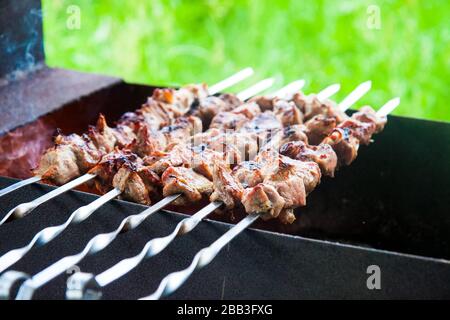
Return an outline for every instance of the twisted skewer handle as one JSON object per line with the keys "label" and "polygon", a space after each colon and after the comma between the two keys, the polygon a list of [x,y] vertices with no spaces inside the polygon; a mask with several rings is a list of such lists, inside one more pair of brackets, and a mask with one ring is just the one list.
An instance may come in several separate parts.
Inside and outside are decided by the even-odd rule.
{"label": "twisted skewer handle", "polygon": [[[179,194],[167,197],[139,214],[129,216],[122,220],[122,221],[118,228],[111,232],[97,235],[91,239],[85,247],[80,253],[70,256],[65,257],[51,265],[23,283],[16,298],[21,300],[31,299],[35,290],[61,274],[74,265],[78,263],[87,256],[94,254],[102,250],[110,244],[119,234],[135,228],[143,222],[147,218],[161,209],[166,206],[180,196]],[[0,286],[3,280],[2,277],[0,277]]]}
{"label": "twisted skewer handle", "polygon": [[155,238],[147,242],[139,254],[133,257],[122,260],[115,265],[96,276],[92,274],[79,272],[72,275],[67,281],[66,299],[82,299],[89,300],[101,297],[100,287],[104,287],[125,275],[135,268],[146,259],[155,256],[167,247],[176,237],[189,233],[207,216],[223,204],[220,202],[212,202],[194,215],[179,222],[172,233],[164,237]]}
{"label": "twisted skewer handle", "polygon": [[153,239],[146,243],[142,251],[134,257],[122,260],[114,266],[95,277],[100,286],[105,286],[123,276],[141,263],[145,259],[156,255],[166,248],[177,236],[183,235],[188,233],[191,231],[207,216],[222,205],[222,203],[217,201],[211,203],[198,212],[194,215],[179,222],[172,233],[167,236]]}
{"label": "twisted skewer handle", "polygon": [[87,205],[79,208],[72,213],[65,223],[55,226],[45,228],[38,232],[26,246],[11,250],[0,257],[0,273],[2,272],[25,256],[32,248],[43,246],[55,238],[71,225],[77,223],[79,223],[85,220],[96,210],[107,202],[120,195],[121,191],[118,189],[114,189]]}
{"label": "twisted skewer handle", "polygon": [[90,174],[85,174],[79,177],[72,181],[67,183],[36,199],[30,202],[20,204],[14,208],[10,210],[4,218],[0,221],[0,225],[18,219],[25,217],[28,214],[34,209],[43,203],[60,195],[74,188],[79,185],[91,180],[96,177],[96,175]]}
{"label": "twisted skewer handle", "polygon": [[259,218],[259,214],[253,214],[247,216],[218,239],[211,245],[200,250],[195,256],[190,266],[183,270],[169,274],[162,280],[157,290],[152,294],[139,300],[155,300],[169,295],[178,289],[183,283],[187,281],[194,271],[202,268],[210,263],[226,245],[232,241],[235,237]]}

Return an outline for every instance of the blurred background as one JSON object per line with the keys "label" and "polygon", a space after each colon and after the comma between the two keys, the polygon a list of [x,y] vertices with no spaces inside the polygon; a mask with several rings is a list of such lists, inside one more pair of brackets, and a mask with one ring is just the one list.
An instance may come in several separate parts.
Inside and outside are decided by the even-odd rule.
{"label": "blurred background", "polygon": [[361,82],[369,79],[373,80],[373,89],[362,101],[377,108],[396,94],[402,97],[402,103],[395,113],[408,116],[450,121],[449,94],[450,62],[450,30],[448,20],[450,2],[439,0],[362,0],[358,1],[314,0],[307,1],[195,0],[151,0],[146,1],[100,0],[43,0],[45,46],[48,65],[119,76],[130,82],[160,85],[175,85],[202,81],[213,83],[246,66],[254,66],[258,78],[275,76],[280,85],[299,78],[307,78],[306,92],[318,90],[333,82],[341,82],[343,87],[337,98],[341,98]]}

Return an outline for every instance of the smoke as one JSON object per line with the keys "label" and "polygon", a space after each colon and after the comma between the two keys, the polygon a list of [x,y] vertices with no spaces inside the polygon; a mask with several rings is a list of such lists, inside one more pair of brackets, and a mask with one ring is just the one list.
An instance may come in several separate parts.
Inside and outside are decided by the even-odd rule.
{"label": "smoke", "polygon": [[42,67],[42,64],[37,63],[43,56],[36,57],[34,53],[40,53],[41,49],[36,46],[42,46],[42,39],[41,35],[42,31],[42,10],[33,8],[24,16],[22,21],[12,21],[11,29],[7,30],[1,30],[4,32],[0,36],[0,50],[5,54],[1,54],[7,59],[13,59],[11,66],[14,71],[6,75],[4,79],[0,79],[0,84],[7,84],[8,82],[17,80],[23,78],[28,72]]}

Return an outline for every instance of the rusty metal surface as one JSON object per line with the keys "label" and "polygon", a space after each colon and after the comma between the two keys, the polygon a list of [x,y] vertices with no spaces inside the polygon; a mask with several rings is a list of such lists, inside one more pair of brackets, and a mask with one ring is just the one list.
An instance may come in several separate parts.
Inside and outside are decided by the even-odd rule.
{"label": "rusty metal surface", "polygon": [[89,95],[101,89],[122,82],[117,78],[102,75],[90,74],[69,70],[44,67],[34,72],[30,73],[23,79],[18,81],[14,81],[0,87],[0,131],[0,135],[21,125],[31,122],[39,117],[59,108],[67,104]]}

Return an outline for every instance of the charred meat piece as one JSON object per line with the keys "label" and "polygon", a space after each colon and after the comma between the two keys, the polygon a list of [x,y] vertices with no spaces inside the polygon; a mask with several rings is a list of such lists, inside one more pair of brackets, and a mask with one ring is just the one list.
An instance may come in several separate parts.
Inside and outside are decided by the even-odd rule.
{"label": "charred meat piece", "polygon": [[34,175],[41,176],[43,180],[49,181],[58,185],[64,184],[81,174],[77,162],[77,158],[70,145],[61,144],[63,145],[56,145],[46,151],[40,160],[39,166],[33,170]]}
{"label": "charred meat piece", "polygon": [[387,120],[386,116],[381,117],[377,115],[376,111],[374,110],[369,106],[364,106],[357,112],[353,114],[351,118],[359,121],[365,123],[374,123],[376,128],[374,133],[378,133],[382,131],[387,121]]}
{"label": "charred meat piece", "polygon": [[293,102],[289,102],[285,100],[278,100],[274,103],[273,110],[274,114],[285,127],[287,126],[298,125],[303,123],[303,115],[297,107]]}
{"label": "charred meat piece", "polygon": [[47,150],[43,155],[40,160],[39,166],[33,170],[33,174],[42,176],[44,180],[60,185],[69,181],[87,171],[100,161],[102,154],[86,135],[81,136],[74,134],[66,136],[59,134],[54,138],[55,146]]}
{"label": "charred meat piece", "polygon": [[248,214],[258,213],[262,214],[262,218],[266,220],[278,217],[280,213],[283,209],[285,202],[284,198],[280,196],[275,187],[269,184],[261,183],[252,188],[248,188],[243,191],[242,198],[242,204]]}
{"label": "charred meat piece", "polygon": [[233,109],[231,112],[235,114],[241,114],[248,118],[248,119],[252,119],[261,114],[261,111],[259,107],[256,103],[254,103],[248,102],[250,103],[245,103]]}
{"label": "charred meat piece", "polygon": [[212,120],[210,126],[210,128],[214,128],[219,129],[223,131],[228,130],[239,130],[242,126],[248,122],[248,118],[242,114],[237,114],[230,112],[219,112]]}
{"label": "charred meat piece", "polygon": [[240,183],[244,188],[253,187],[258,184],[263,182],[264,178],[263,174],[261,170],[262,168],[261,164],[254,161],[244,161],[239,164],[233,168],[232,174]]}
{"label": "charred meat piece", "polygon": [[342,122],[342,121],[348,117],[345,113],[340,111],[337,105],[332,101],[328,100],[321,102],[315,94],[306,95],[300,92],[295,94],[294,93],[292,100],[297,106],[303,114],[305,122],[309,120],[315,116],[320,114],[326,117],[330,117],[335,118],[338,123]]}
{"label": "charred meat piece", "polygon": [[296,219],[293,208],[284,208],[280,213],[278,217],[278,219],[281,223],[286,224],[292,224]]}
{"label": "charred meat piece", "polygon": [[274,104],[277,99],[278,98],[275,98],[267,96],[257,96],[251,99],[250,98],[250,102],[254,102],[258,104],[260,108],[263,112],[266,111],[270,111],[274,109]]}
{"label": "charred meat piece", "polygon": [[142,157],[144,157],[158,151],[163,150],[167,147],[167,140],[165,135],[161,132],[153,129],[144,124],[141,124],[136,127],[136,139],[126,147],[131,150],[135,153]]}
{"label": "charred meat piece", "polygon": [[291,141],[302,141],[306,143],[308,143],[308,138],[305,132],[306,130],[304,125],[291,125],[293,126],[288,126],[284,128],[283,129],[283,135],[280,144],[281,145]]}
{"label": "charred meat piece", "polygon": [[104,116],[100,113],[96,126],[90,126],[88,131],[88,135],[98,150],[104,154],[107,153],[112,152],[116,146],[122,148],[131,143],[136,137],[133,131],[130,127],[120,124],[115,128],[109,127]]}
{"label": "charred meat piece", "polygon": [[336,154],[338,158],[338,166],[347,165],[351,164],[356,158],[359,147],[359,141],[352,133],[351,129],[347,128],[336,128],[328,137],[323,140],[322,144],[328,144],[332,147]]}
{"label": "charred meat piece", "polygon": [[253,119],[245,124],[241,130],[243,132],[252,133],[258,135],[258,145],[263,146],[273,138],[278,132],[282,131],[283,127],[282,125],[273,112],[269,111],[266,111],[257,116]]}
{"label": "charred meat piece", "polygon": [[219,164],[214,164],[213,179],[213,192],[210,197],[210,201],[220,201],[224,203],[227,209],[231,209],[240,203],[242,195],[244,188],[237,179],[233,176],[230,167]]}
{"label": "charred meat piece", "polygon": [[180,117],[176,119],[172,125],[164,127],[160,131],[165,137],[167,146],[173,145],[185,142],[192,136],[197,133],[202,131],[202,125],[201,120],[197,117],[191,116],[186,117]]}
{"label": "charred meat piece", "polygon": [[228,164],[233,165],[237,164],[246,159],[251,159],[257,154],[258,150],[258,138],[255,134],[251,133],[242,132],[223,132],[219,134],[214,136],[209,139],[204,141],[207,146],[211,149],[215,151],[223,154],[223,158]]}
{"label": "charred meat piece", "polygon": [[161,179],[163,186],[163,195],[166,196],[181,193],[183,196],[175,200],[174,205],[184,205],[201,200],[203,196],[209,196],[213,190],[213,183],[203,176],[197,173],[190,168],[180,167],[169,167],[162,175]]}
{"label": "charred meat piece", "polygon": [[280,153],[293,159],[304,161],[312,161],[318,164],[321,170],[322,174],[327,176],[334,177],[334,173],[337,165],[337,156],[333,149],[330,145],[326,144],[321,144],[317,146],[311,146],[301,141],[293,141],[285,144],[280,148]]}
{"label": "charred meat piece", "polygon": [[232,110],[232,107],[223,100],[221,98],[213,96],[209,96],[204,99],[198,100],[192,106],[188,113],[189,114],[200,118],[202,121],[204,127],[208,127],[210,125],[211,121],[219,112],[228,111]]}
{"label": "charred meat piece", "polygon": [[116,146],[117,140],[114,130],[107,125],[105,117],[101,113],[98,119],[96,126],[90,126],[88,135],[95,145],[97,149],[101,151],[103,154],[108,153],[113,151],[115,146]]}
{"label": "charred meat piece", "polygon": [[242,104],[243,104],[242,100],[239,99],[235,94],[225,93],[220,95],[219,94],[219,98],[224,101],[231,110],[232,110],[241,105]]}
{"label": "charred meat piece", "polygon": [[376,129],[376,124],[371,122],[362,122],[351,118],[351,119],[346,120],[338,126],[340,129],[349,130],[351,133],[351,135],[358,139],[361,144],[367,145],[371,142],[371,138]]}
{"label": "charred meat piece", "polygon": [[121,198],[145,205],[151,205],[150,194],[155,191],[160,184],[160,180],[158,176],[147,167],[146,167],[141,164],[138,165],[133,163],[126,162],[118,171],[114,176],[112,183],[114,187],[122,191]]}
{"label": "charred meat piece", "polygon": [[159,151],[154,152],[148,156],[144,157],[144,163],[153,171],[160,175],[169,167],[172,166],[177,167],[190,162],[192,158],[192,154],[190,150],[186,146],[181,144],[182,145],[176,145],[167,152]]}
{"label": "charred meat piece", "polygon": [[196,100],[205,98],[208,96],[207,87],[204,83],[200,85],[191,85],[185,86],[177,90],[175,89],[155,89],[151,98],[152,100],[157,101],[162,103],[161,106],[171,117],[178,117],[183,115],[187,113]]}
{"label": "charred meat piece", "polygon": [[324,138],[328,136],[335,128],[337,123],[335,118],[325,116],[320,114],[313,117],[305,123],[306,129],[305,133],[308,136],[308,140],[311,145],[316,145],[322,142]]}
{"label": "charred meat piece", "polygon": [[95,186],[97,190],[101,193],[106,193],[112,188],[113,184],[113,179],[122,166],[126,165],[129,169],[142,164],[142,159],[132,152],[127,150],[123,150],[115,149],[114,151],[103,156],[100,162],[89,171],[89,173],[97,175],[94,181]]}
{"label": "charred meat piece", "polygon": [[87,135],[83,135],[71,134],[66,136],[59,134],[55,137],[55,145],[69,145],[76,157],[77,165],[81,173],[88,171],[91,168],[100,161],[102,155],[92,142]]}

